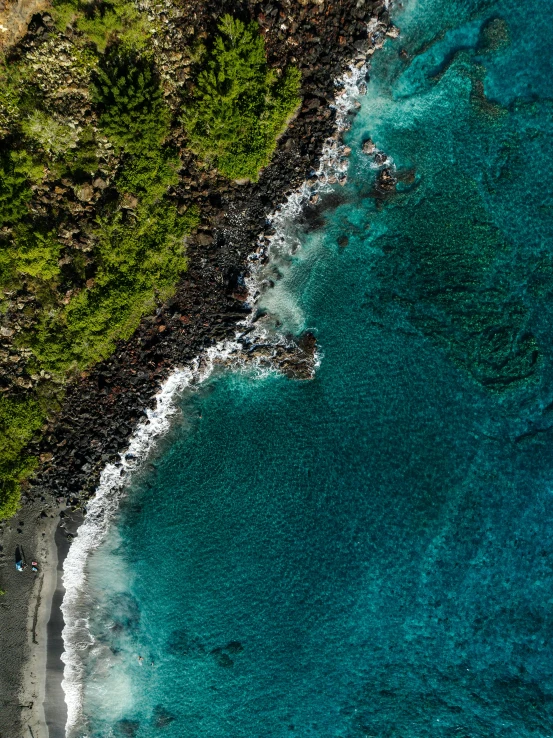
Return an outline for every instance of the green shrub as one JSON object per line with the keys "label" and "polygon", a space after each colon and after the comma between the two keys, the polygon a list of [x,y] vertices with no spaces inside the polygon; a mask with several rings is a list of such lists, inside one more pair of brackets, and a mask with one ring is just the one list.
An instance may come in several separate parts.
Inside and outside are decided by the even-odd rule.
{"label": "green shrub", "polygon": [[36,464],[36,459],[23,453],[24,449],[38,430],[42,427],[45,418],[38,402],[35,398],[27,396],[23,397],[7,397],[1,394],[0,399],[0,520],[13,516],[17,510],[20,496],[19,487],[20,483],[32,470]]}
{"label": "green shrub", "polygon": [[0,58],[0,133],[5,135],[8,134],[14,120],[18,118],[18,113],[20,97],[20,81],[16,72],[18,65],[12,64],[7,64],[3,58]]}
{"label": "green shrub", "polygon": [[29,155],[24,152],[14,151],[5,151],[0,154],[0,227],[7,225],[13,225],[23,218],[28,213],[27,204],[32,195],[30,181],[36,174],[36,169]]}
{"label": "green shrub", "polygon": [[127,45],[136,47],[143,45],[148,37],[149,33],[146,15],[137,10],[134,4],[126,0],[119,0],[83,2],[76,0],[54,0],[53,15],[58,26],[63,32],[68,25],[74,24],[87,40],[95,45],[99,51],[103,52],[111,41],[118,39]]}
{"label": "green shrub", "polygon": [[170,111],[163,98],[152,60],[136,53],[117,46],[101,60],[93,88],[93,98],[101,110],[99,122],[106,135],[117,145],[131,154],[140,154],[152,152],[159,148],[169,133],[170,119]]}
{"label": "green shrub", "polygon": [[160,201],[166,193],[169,187],[177,185],[179,180],[177,172],[180,165],[178,158],[169,151],[162,149],[154,149],[151,153],[138,156],[132,156],[128,158],[117,180],[117,189],[122,193],[131,193],[141,198],[142,204],[152,204]]}
{"label": "green shrub", "polygon": [[98,267],[94,286],[79,293],[62,312],[44,315],[40,325],[30,344],[42,367],[57,372],[65,371],[73,366],[84,368],[109,355],[118,339],[129,337],[137,327],[142,316],[154,307],[156,299],[165,299],[171,294],[180,274],[186,267],[183,238],[198,223],[198,213],[192,209],[183,216],[179,216],[175,207],[163,201],[152,206],[139,206],[135,216],[129,216],[119,211],[111,218],[100,222],[98,251],[96,255]]}
{"label": "green shrub", "polygon": [[205,161],[214,165],[229,178],[246,178],[257,180],[260,169],[268,164],[275,149],[278,136],[284,131],[288,121],[300,103],[299,93],[301,74],[296,68],[287,68],[280,78],[267,65],[263,40],[255,23],[245,24],[225,14],[219,25],[220,33],[211,49],[205,53],[201,61],[202,70],[198,76],[192,98],[184,110],[183,123],[188,134],[190,148]]}
{"label": "green shrub", "polygon": [[26,225],[20,224],[14,230],[13,239],[0,249],[0,286],[7,286],[15,281],[19,282],[21,278],[26,278],[33,282],[52,282],[59,276],[60,270],[58,264],[61,246],[57,240],[53,232],[42,232]]}
{"label": "green shrub", "polygon": [[45,113],[39,110],[35,110],[32,114],[22,125],[23,132],[30,138],[38,141],[44,150],[49,154],[55,156],[77,146],[78,136],[78,131],[67,125],[61,123]]}

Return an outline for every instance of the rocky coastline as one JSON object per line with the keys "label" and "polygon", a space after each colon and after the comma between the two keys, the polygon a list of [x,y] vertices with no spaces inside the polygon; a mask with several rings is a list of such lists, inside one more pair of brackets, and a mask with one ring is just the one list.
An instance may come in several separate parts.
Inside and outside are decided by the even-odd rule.
{"label": "rocky coastline", "polygon": [[[251,254],[257,251],[261,260],[268,258],[262,245],[272,234],[269,216],[307,179],[316,191],[316,172],[325,141],[336,136],[333,102],[337,91],[334,81],[344,75],[352,64],[362,67],[387,36],[398,35],[390,22],[386,0],[282,0],[278,2],[199,2],[188,2],[173,30],[175,45],[180,32],[184,43],[191,27],[198,33],[214,24],[222,11],[257,18],[264,36],[270,65],[283,66],[291,62],[302,70],[302,106],[280,141],[272,162],[262,173],[258,182],[228,182],[213,172],[198,169],[192,157],[184,163],[184,174],[175,195],[184,209],[192,202],[201,204],[202,222],[187,243],[188,268],[174,296],[144,320],[129,341],[121,341],[112,356],[74,380],[67,390],[61,412],[29,451],[40,458],[40,465],[23,490],[21,514],[1,526],[2,569],[13,568],[11,553],[15,545],[24,545],[28,551],[35,551],[39,542],[54,536],[61,511],[81,508],[94,492],[105,464],[116,462],[145,411],[154,405],[161,384],[175,368],[185,366],[218,342],[236,338],[237,325],[256,309],[248,301],[247,281]],[[29,611],[34,608],[39,579],[26,581],[23,587],[15,580],[19,573],[9,570],[10,589],[20,586],[19,596],[10,603],[0,603],[0,637],[2,649],[9,648],[12,657],[0,666],[0,678],[5,710],[0,726],[0,735],[27,735],[32,722],[35,732],[45,727],[32,705],[35,694],[26,681],[27,666],[37,637],[23,632]],[[262,357],[291,377],[306,379],[311,377],[317,340],[310,334],[266,347],[246,331],[240,338],[244,357]],[[28,34],[21,43],[28,48],[49,31],[49,13],[33,16]],[[314,196],[304,214],[306,229],[321,221],[323,204]],[[56,569],[53,555],[42,565]]]}
{"label": "rocky coastline", "polygon": [[[323,145],[335,132],[332,104],[336,93],[334,80],[342,76],[353,62],[361,64],[383,42],[391,22],[384,1],[362,3],[346,0],[340,3],[262,3],[244,3],[243,11],[257,18],[264,30],[270,62],[283,65],[292,60],[303,70],[302,108],[282,138],[272,163],[263,172],[258,183],[235,183],[198,173],[191,161],[179,196],[200,202],[203,223],[187,245],[188,269],[173,298],[144,320],[130,341],[121,342],[112,356],[86,373],[69,388],[62,411],[33,450],[43,463],[31,481],[28,497],[51,495],[75,506],[94,490],[102,467],[124,449],[130,435],[164,379],[174,367],[187,364],[204,349],[235,335],[237,325],[249,312],[245,282],[249,267],[248,256],[257,249],[259,236],[272,234],[267,218],[305,180],[316,171]],[[199,24],[226,10],[237,11],[236,2],[227,2],[222,10],[219,3],[190,3],[189,14],[203,17]],[[287,360],[287,372],[303,376],[301,366],[295,371]],[[302,362],[309,339],[301,346],[297,359]],[[318,207],[313,204],[310,215],[316,221]],[[246,351],[256,350],[251,344]]]}

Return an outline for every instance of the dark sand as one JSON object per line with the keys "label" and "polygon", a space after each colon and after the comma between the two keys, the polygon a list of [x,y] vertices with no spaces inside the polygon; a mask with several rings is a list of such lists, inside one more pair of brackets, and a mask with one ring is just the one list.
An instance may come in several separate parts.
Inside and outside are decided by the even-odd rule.
{"label": "dark sand", "polygon": [[[33,502],[23,507],[16,517],[0,526],[0,588],[7,592],[0,599],[0,738],[65,738],[65,727],[67,712],[64,693],[61,686],[64,665],[60,658],[63,652],[62,630],[64,623],[60,607],[64,593],[62,581],[63,564],[70,545],[67,533],[75,534],[82,520],[82,514],[78,512],[67,515],[60,520],[60,509]],[[15,567],[17,549],[24,553],[28,568],[19,573]],[[31,560],[38,560],[39,572],[35,575],[31,570]]]}
{"label": "dark sand", "polygon": [[[44,696],[46,656],[47,652],[46,625],[50,616],[51,605],[56,583],[57,552],[54,542],[54,532],[59,520],[59,509],[36,501],[23,506],[14,518],[0,525],[0,588],[6,592],[0,599],[0,738],[47,738],[48,734],[44,718]],[[15,569],[16,549],[23,550],[28,567],[22,573]],[[40,563],[37,575],[31,571],[31,562],[34,558]],[[43,510],[47,517],[40,517]]]}
{"label": "dark sand", "polygon": [[64,697],[64,693],[61,686],[64,665],[61,659],[63,648],[62,632],[64,623],[60,607],[63,599],[64,589],[62,581],[63,563],[69,549],[69,543],[64,531],[58,526],[55,537],[55,541],[58,553],[57,576],[57,583],[52,602],[50,617],[47,626],[47,651],[45,697],[44,707],[45,717],[49,732],[49,738],[64,738],[67,713]]}

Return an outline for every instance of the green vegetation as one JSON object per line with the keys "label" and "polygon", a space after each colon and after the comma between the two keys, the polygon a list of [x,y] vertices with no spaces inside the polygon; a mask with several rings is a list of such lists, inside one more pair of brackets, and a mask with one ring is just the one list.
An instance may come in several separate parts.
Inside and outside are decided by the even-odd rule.
{"label": "green vegetation", "polygon": [[101,60],[93,90],[93,96],[101,111],[100,124],[109,138],[128,153],[139,155],[156,150],[169,134],[170,112],[163,100],[163,94],[158,82],[151,59],[126,50],[122,47],[117,47]]}
{"label": "green vegetation", "polygon": [[[49,415],[59,410],[65,381],[111,354],[118,340],[129,338],[144,315],[170,296],[187,264],[183,239],[199,222],[199,210],[189,203],[183,214],[172,189],[179,185],[181,162],[171,133],[175,118],[166,100],[177,101],[162,87],[156,64],[156,47],[148,43],[155,24],[129,0],[53,0],[52,14],[59,30],[72,30],[35,47],[30,55],[0,66],[0,313],[17,315],[17,329],[3,334],[10,345],[3,358],[10,387],[0,395],[0,520],[16,513],[21,484],[38,462],[24,450],[41,432]],[[255,23],[246,24],[225,15],[212,45],[191,48],[188,62],[196,71],[196,81],[186,102],[183,119],[190,149],[207,165],[229,177],[256,180],[261,169],[269,163],[278,138],[299,104],[300,72],[293,67],[278,73],[267,66],[263,39]],[[56,94],[65,83],[89,93],[80,105],[77,92],[64,99]]]}
{"label": "green vegetation", "polygon": [[[14,337],[15,348],[32,350],[26,373],[52,372],[59,382],[74,370],[83,370],[110,354],[117,340],[130,337],[144,314],[170,295],[186,265],[184,238],[199,221],[198,209],[191,207],[179,216],[176,205],[167,195],[168,189],[178,183],[179,159],[177,153],[163,144],[170,131],[171,113],[165,104],[152,59],[117,43],[99,61],[92,91],[101,132],[117,147],[119,165],[112,196],[97,210],[93,250],[89,257],[74,249],[70,257],[71,268],[62,272],[62,246],[57,238],[58,224],[52,228],[52,211],[47,219],[33,215],[28,206],[32,194],[31,183],[45,172],[28,153],[6,148],[0,157],[0,224],[9,226],[0,243],[0,287],[7,291],[19,290],[36,296],[39,308],[33,321]],[[56,390],[39,397],[39,388],[21,394],[0,396],[0,519],[13,515],[17,509],[20,485],[37,463],[23,450],[41,428],[50,409],[56,405]],[[97,137],[93,128],[76,129],[40,107],[40,100],[30,115],[19,115],[24,144],[61,176],[70,177],[75,188],[91,180],[98,168]],[[84,285],[86,263],[93,263],[93,277]],[[64,299],[69,280],[69,299]]]}
{"label": "green vegetation", "polygon": [[135,156],[128,159],[118,178],[118,188],[121,193],[128,193],[138,196],[143,203],[153,204],[162,198],[169,187],[177,185],[179,180],[178,174],[179,158],[168,148],[158,148],[139,156]]}
{"label": "green vegetation", "polygon": [[284,130],[288,121],[299,105],[300,71],[289,67],[280,77],[267,65],[263,40],[256,23],[245,24],[225,14],[219,25],[220,33],[211,49],[202,56],[195,89],[183,115],[183,123],[188,133],[190,148],[205,161],[216,166],[222,174],[234,179],[245,178],[257,180],[260,169],[268,164],[276,146],[277,138]]}
{"label": "green vegetation", "polygon": [[179,275],[187,268],[182,239],[198,222],[198,213],[192,209],[183,216],[179,216],[174,206],[163,201],[150,205],[139,205],[134,215],[126,215],[119,211],[112,217],[100,222],[98,251],[96,255],[98,266],[94,287],[80,292],[63,310],[45,313],[29,344],[42,368],[60,373],[75,367],[82,369],[109,355],[118,339],[130,337],[143,315],[154,307],[156,300],[163,300],[171,295]]}
{"label": "green vegetation", "polygon": [[156,300],[166,299],[172,292],[179,276],[186,268],[183,239],[198,222],[198,211],[191,207],[184,216],[179,216],[175,205],[169,202],[166,194],[169,187],[178,183],[179,159],[162,145],[169,132],[170,113],[164,102],[151,60],[117,46],[105,54],[99,67],[94,93],[100,114],[99,123],[105,134],[122,150],[123,162],[116,184],[122,203],[129,202],[129,208],[107,209],[97,220],[97,246],[94,253],[96,268],[93,287],[81,291],[62,309],[45,312],[28,342],[41,368],[60,373],[76,368],[83,369],[110,354],[119,338],[128,338],[137,327],[141,317],[154,307]]}
{"label": "green vegetation", "polygon": [[32,470],[36,463],[36,459],[24,454],[25,447],[44,423],[44,415],[36,398],[18,396],[7,397],[3,395],[0,398],[0,520],[14,515],[17,509],[19,498],[19,484]]}
{"label": "green vegetation", "polygon": [[77,147],[65,149],[63,159],[63,173],[70,177],[79,183],[88,180],[98,169],[97,144],[94,131],[91,127],[87,127],[80,132]]}
{"label": "green vegetation", "polygon": [[7,225],[13,225],[28,213],[27,205],[32,195],[30,180],[38,173],[29,155],[24,152],[10,150],[0,153],[0,228]]}
{"label": "green vegetation", "polygon": [[58,156],[69,149],[77,147],[79,137],[78,131],[68,125],[61,123],[41,110],[35,110],[29,118],[23,122],[22,129],[29,139],[34,139],[40,144],[47,154],[51,156]]}
{"label": "green vegetation", "polygon": [[138,48],[144,46],[149,36],[149,29],[145,14],[138,11],[133,3],[128,0],[116,0],[84,2],[80,0],[54,0],[53,7],[53,16],[59,28],[63,30],[71,24],[84,35],[85,40],[95,45],[99,52],[103,52],[109,44],[117,39],[129,47]]}
{"label": "green vegetation", "polygon": [[8,287],[22,286],[23,280],[32,291],[36,291],[39,285],[55,282],[60,274],[59,261],[61,247],[53,232],[41,232],[23,224],[19,224],[14,230],[13,238],[0,250],[0,287]]}

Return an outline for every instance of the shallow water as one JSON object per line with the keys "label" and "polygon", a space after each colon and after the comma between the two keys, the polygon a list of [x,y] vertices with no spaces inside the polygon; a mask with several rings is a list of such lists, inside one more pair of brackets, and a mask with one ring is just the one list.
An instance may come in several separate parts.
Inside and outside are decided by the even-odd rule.
{"label": "shallow water", "polygon": [[[291,735],[342,738],[503,737],[550,736],[553,732],[553,389],[552,384],[553,88],[550,5],[539,1],[411,0],[394,17],[403,34],[374,57],[367,97],[347,136],[352,152],[348,185],[321,199],[322,206],[304,221],[299,252],[279,262],[280,278],[262,303],[290,329],[316,331],[322,363],[312,382],[295,382],[273,374],[220,373],[181,399],[181,414],[155,460],[134,483],[107,538],[88,563],[89,591],[94,603],[88,624],[95,643],[86,651],[85,724],[77,735],[189,738],[280,738]],[[399,182],[393,197],[375,191],[376,170],[360,147],[368,136],[395,162]]]}

